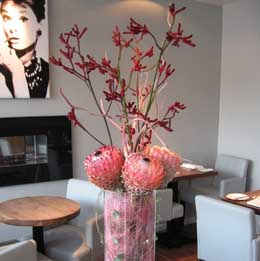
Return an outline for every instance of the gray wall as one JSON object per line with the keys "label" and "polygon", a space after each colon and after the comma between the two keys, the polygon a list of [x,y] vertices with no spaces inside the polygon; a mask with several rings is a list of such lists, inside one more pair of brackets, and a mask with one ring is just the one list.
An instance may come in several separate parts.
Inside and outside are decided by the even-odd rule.
{"label": "gray wall", "polygon": [[[181,15],[185,30],[194,34],[194,39],[198,47],[194,49],[186,47],[169,49],[167,56],[169,62],[175,65],[176,73],[165,90],[161,99],[166,105],[176,99],[185,103],[188,108],[178,116],[174,134],[162,133],[163,138],[170,148],[179,152],[185,157],[205,165],[213,165],[215,158],[217,145],[218,129],[219,97],[221,53],[221,38],[222,8],[205,4],[184,1],[189,9]],[[60,47],[58,39],[59,34],[67,30],[75,23],[82,26],[87,25],[89,29],[87,35],[85,49],[100,59],[106,50],[108,55],[113,58],[114,49],[111,43],[111,32],[115,25],[126,26],[127,18],[131,16],[138,19],[143,23],[147,23],[161,38],[166,27],[166,7],[169,1],[126,1],[100,0],[96,1],[74,0],[65,0],[53,1],[49,0],[49,25],[50,55],[57,55]],[[0,117],[40,115],[61,115],[67,113],[68,108],[59,94],[59,88],[63,88],[67,96],[71,99],[72,103],[88,107],[91,111],[95,111],[93,103],[86,89],[80,81],[65,73],[60,69],[51,65],[51,98],[47,100],[0,100]],[[79,129],[73,129],[73,157],[74,177],[85,178],[82,162],[85,156],[97,148],[97,144]],[[102,121],[94,117],[89,117],[86,113],[79,116],[86,125],[100,137],[104,137],[104,127]],[[99,94],[103,89],[103,81],[100,76],[96,76],[94,86]],[[119,136],[116,130],[113,130],[115,139],[119,144]]]}
{"label": "gray wall", "polygon": [[259,71],[260,65],[260,0],[249,0],[245,1],[241,0],[239,1],[225,5],[223,9],[223,31],[221,85],[218,149],[219,153],[231,154],[249,159],[251,163],[249,174],[249,178],[248,189],[259,189],[260,185],[260,180],[259,176],[260,170],[260,141],[259,137],[260,129],[259,117],[260,107],[260,75]]}

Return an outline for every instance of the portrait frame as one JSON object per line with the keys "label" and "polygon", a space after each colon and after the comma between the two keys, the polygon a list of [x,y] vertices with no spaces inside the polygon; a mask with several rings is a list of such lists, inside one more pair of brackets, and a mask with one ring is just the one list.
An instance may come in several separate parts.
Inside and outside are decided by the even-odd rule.
{"label": "portrait frame", "polygon": [[17,99],[22,98],[26,99],[39,98],[50,98],[49,56],[49,43],[48,20],[48,0],[0,0],[0,99]]}

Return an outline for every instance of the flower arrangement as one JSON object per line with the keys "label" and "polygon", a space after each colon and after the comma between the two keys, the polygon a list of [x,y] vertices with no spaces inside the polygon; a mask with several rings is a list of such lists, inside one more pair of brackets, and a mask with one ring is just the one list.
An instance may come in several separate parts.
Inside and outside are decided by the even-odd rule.
{"label": "flower arrangement", "polygon": [[[126,30],[121,31],[117,25],[113,31],[112,40],[117,50],[117,58],[114,62],[106,55],[98,62],[92,55],[82,53],[82,37],[87,33],[87,28],[81,29],[75,24],[69,32],[59,35],[63,47],[60,51],[61,58],[51,57],[52,63],[62,68],[70,74],[80,79],[86,86],[93,98],[98,110],[98,116],[103,118],[105,128],[107,132],[110,144],[107,144],[87,129],[77,118],[77,110],[87,110],[74,106],[61,90],[61,94],[70,107],[69,118],[73,123],[81,128],[97,142],[101,147],[86,157],[84,164],[86,173],[90,181],[101,188],[106,190],[104,205],[105,235],[105,260],[131,260],[154,261],[155,195],[152,191],[158,188],[166,186],[173,178],[174,174],[182,162],[181,156],[170,150],[159,136],[156,129],[161,128],[169,132],[173,132],[173,123],[177,114],[186,108],[185,104],[175,101],[167,107],[166,111],[160,113],[159,106],[159,96],[167,85],[168,79],[174,74],[175,70],[171,64],[166,61],[165,56],[167,48],[181,46],[182,44],[195,47],[191,35],[185,35],[181,23],[175,26],[176,16],[185,10],[185,7],[177,9],[173,3],[169,5],[167,20],[169,27],[166,31],[164,38],[161,42],[145,23],[144,25],[131,18]],[[98,98],[92,80],[92,76],[95,72],[105,77],[104,98]],[[120,149],[113,143],[110,128],[110,124],[118,129],[121,136],[122,145]],[[145,38],[152,39],[152,45],[145,49],[142,44]],[[151,145],[154,136],[159,140],[162,146]],[[123,61],[128,63],[130,69],[123,71]],[[112,106],[119,110],[116,115],[112,115]]]}
{"label": "flower arrangement", "polygon": [[[146,24],[142,25],[131,17],[129,24],[125,30],[121,31],[117,25],[113,31],[112,40],[117,50],[117,58],[115,63],[105,55],[100,62],[90,55],[82,53],[82,37],[87,33],[87,28],[81,29],[75,24],[69,32],[60,35],[60,41],[64,48],[60,50],[61,58],[51,57],[51,62],[60,67],[70,74],[80,79],[86,86],[93,98],[98,109],[99,115],[103,119],[110,143],[106,144],[92,133],[78,120],[76,112],[83,109],[73,105],[61,90],[62,95],[70,107],[69,118],[73,123],[81,128],[97,142],[102,146],[86,158],[84,162],[86,172],[91,182],[104,189],[126,191],[133,193],[146,193],[165,185],[172,180],[174,174],[181,162],[181,157],[176,153],[169,150],[156,132],[156,128],[162,128],[166,131],[172,132],[174,119],[178,113],[186,108],[185,104],[175,101],[167,107],[166,111],[162,113],[158,111],[158,97],[166,86],[169,78],[174,74],[175,70],[171,64],[166,61],[165,56],[166,49],[170,47],[178,47],[182,45],[195,46],[192,40],[192,35],[185,35],[182,24],[175,26],[176,16],[185,10],[185,7],[178,9],[171,3],[168,9],[167,21],[169,26],[162,41],[158,40],[156,36]],[[91,77],[95,72],[105,77],[104,97],[100,99],[96,96],[95,88]],[[122,138],[122,149],[113,144],[110,128],[110,123],[118,129]],[[143,40],[148,37],[152,40],[152,45],[145,49],[141,47]],[[124,72],[121,65],[126,59],[130,62],[130,70]],[[151,146],[153,136],[161,142],[162,146]],[[112,105],[118,107],[118,115],[112,115],[111,109]]]}

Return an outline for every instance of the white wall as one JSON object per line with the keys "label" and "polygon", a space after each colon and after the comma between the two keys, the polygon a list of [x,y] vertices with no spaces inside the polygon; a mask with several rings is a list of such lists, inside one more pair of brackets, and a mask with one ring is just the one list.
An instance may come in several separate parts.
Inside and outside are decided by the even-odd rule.
{"label": "white wall", "polygon": [[[185,30],[194,34],[194,40],[198,47],[194,49],[189,47],[171,48],[167,55],[168,60],[176,66],[176,76],[171,80],[162,100],[168,104],[176,99],[185,103],[188,108],[178,117],[174,134],[163,133],[164,139],[170,148],[177,150],[185,157],[206,165],[212,165],[215,159],[217,145],[218,129],[221,42],[221,20],[222,12],[220,7],[184,1],[189,9],[181,15]],[[100,0],[96,1],[76,0],[61,0],[57,1],[49,1],[49,25],[50,55],[57,55],[60,47],[58,39],[59,34],[67,30],[75,23],[81,26],[87,25],[88,29],[85,49],[100,59],[106,50],[109,57],[113,55],[114,50],[111,40],[111,32],[115,25],[125,26],[130,16],[138,19],[143,23],[147,23],[155,33],[162,37],[166,26],[166,8],[169,1],[132,1]],[[68,108],[59,94],[59,88],[63,88],[66,94],[74,104],[86,106],[93,111],[93,103],[86,89],[80,81],[66,74],[60,69],[51,65],[51,98],[47,100],[0,100],[0,117],[40,115],[61,115],[67,113]],[[73,129],[73,157],[74,177],[85,178],[82,162],[85,156],[97,148],[97,144],[79,129]],[[80,117],[97,136],[104,137],[104,126],[101,120],[81,114]],[[94,85],[98,92],[102,91],[104,85],[102,79],[98,75]],[[115,136],[119,137],[118,133],[114,131]]]}
{"label": "white wall", "polygon": [[241,0],[239,1],[225,5],[223,9],[223,30],[221,82],[219,130],[218,147],[218,152],[239,156],[249,159],[251,163],[249,174],[249,178],[248,189],[259,189],[260,185],[260,180],[259,176],[260,170],[260,141],[259,137],[260,129],[259,115],[260,109],[260,104],[259,100],[260,96],[260,72],[259,74],[260,63],[260,0]]}

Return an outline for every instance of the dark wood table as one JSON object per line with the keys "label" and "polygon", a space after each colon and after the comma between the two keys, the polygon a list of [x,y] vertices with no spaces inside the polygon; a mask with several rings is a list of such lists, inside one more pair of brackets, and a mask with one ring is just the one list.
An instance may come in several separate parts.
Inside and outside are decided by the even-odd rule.
{"label": "dark wood table", "polygon": [[173,178],[172,182],[169,183],[168,187],[173,189],[173,200],[177,202],[179,201],[178,193],[179,195],[178,186],[178,181],[185,180],[189,180],[199,178],[203,178],[212,176],[216,176],[218,173],[217,171],[213,170],[206,171],[202,171],[195,169],[193,169],[193,170],[181,167],[179,171],[177,171]]}
{"label": "dark wood table", "polygon": [[[166,246],[169,248],[171,248],[175,246],[179,247],[183,244],[187,242],[189,243],[194,241],[193,239],[191,240],[181,235],[184,227],[184,215],[182,218],[176,219],[171,220],[167,222],[167,229],[166,233],[160,234],[158,234],[159,242],[159,244]],[[193,170],[181,167],[179,171],[175,173],[173,180],[168,184],[168,188],[171,188],[173,191],[173,201],[177,202],[181,201],[179,199],[179,195],[178,182],[182,180],[190,180],[198,178],[204,178],[212,176],[216,176],[218,173],[216,170],[202,171],[195,169],[193,169]],[[184,209],[184,213],[185,211],[185,202],[181,202],[182,205],[183,203]]]}
{"label": "dark wood table", "polygon": [[180,180],[184,180],[198,178],[202,178],[211,176],[215,176],[219,173],[217,171],[213,170],[206,171],[202,171],[195,169],[193,169],[193,170],[181,167],[179,171],[174,175],[173,182],[179,181]]}
{"label": "dark wood table", "polygon": [[44,226],[61,224],[79,215],[80,211],[80,204],[72,200],[65,198],[61,197],[45,196],[36,196],[34,197],[30,197],[18,198],[10,200],[0,203],[0,222],[11,225],[20,226],[32,226],[33,234],[33,239],[37,242],[37,251],[44,253],[44,237],[43,228]]}
{"label": "dark wood table", "polygon": [[226,196],[221,199],[224,201],[238,205],[249,208],[254,210],[255,214],[260,215],[260,207],[255,206],[247,204],[247,202],[254,199],[258,197],[260,197],[260,190],[255,190],[257,191],[243,192],[243,194],[249,195],[249,198],[245,200],[233,200],[226,197]]}

